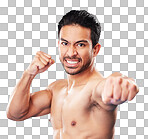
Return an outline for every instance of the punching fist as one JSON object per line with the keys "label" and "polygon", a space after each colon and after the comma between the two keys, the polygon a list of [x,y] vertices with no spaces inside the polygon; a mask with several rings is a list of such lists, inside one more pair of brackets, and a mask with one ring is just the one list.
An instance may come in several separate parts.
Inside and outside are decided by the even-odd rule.
{"label": "punching fist", "polygon": [[[114,73],[113,75],[109,76],[106,80],[104,84],[104,88],[102,94],[102,101],[106,104],[112,104],[117,105],[122,103],[128,100],[128,101],[132,100],[139,91],[138,87],[132,78],[129,78],[125,76],[123,76],[119,73]],[[116,75],[117,74],[119,75]]]}
{"label": "punching fist", "polygon": [[30,64],[26,70],[29,74],[34,75],[38,75],[36,74],[41,73],[47,70],[54,62],[53,58],[52,60],[51,57],[51,56],[41,51],[38,51]]}

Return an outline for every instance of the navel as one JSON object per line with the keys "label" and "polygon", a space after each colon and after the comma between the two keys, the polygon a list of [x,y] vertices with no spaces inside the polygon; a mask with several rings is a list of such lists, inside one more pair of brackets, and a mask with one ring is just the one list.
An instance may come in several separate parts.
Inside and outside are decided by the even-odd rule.
{"label": "navel", "polygon": [[72,121],[71,124],[73,126],[77,125],[76,124],[76,121]]}

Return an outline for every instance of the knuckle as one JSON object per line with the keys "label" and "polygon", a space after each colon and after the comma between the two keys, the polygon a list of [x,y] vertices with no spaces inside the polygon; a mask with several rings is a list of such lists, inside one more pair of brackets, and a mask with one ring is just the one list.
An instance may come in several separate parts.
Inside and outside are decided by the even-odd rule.
{"label": "knuckle", "polygon": [[44,65],[46,65],[46,61],[44,61],[44,60],[40,58],[40,62]]}
{"label": "knuckle", "polygon": [[107,98],[104,94],[102,97],[103,102],[106,103],[107,102]]}
{"label": "knuckle", "polygon": [[139,88],[137,86],[137,94],[139,92]]}
{"label": "knuckle", "polygon": [[106,97],[111,97],[112,96],[112,92],[108,92],[107,94],[106,92]]}
{"label": "knuckle", "polygon": [[128,96],[128,101],[132,101],[130,100],[134,99],[130,96]]}
{"label": "knuckle", "polygon": [[48,57],[47,62],[47,63],[51,61],[50,60]]}
{"label": "knuckle", "polygon": [[113,83],[113,78],[115,77],[109,77],[107,81],[109,83]]}
{"label": "knuckle", "polygon": [[135,81],[135,79],[133,78],[128,78],[131,79],[134,83]]}
{"label": "knuckle", "polygon": [[115,101],[116,100],[119,100],[121,98],[118,96],[114,96]]}
{"label": "knuckle", "polygon": [[121,97],[121,101],[126,101],[126,98],[124,96],[122,99]]}
{"label": "knuckle", "polygon": [[43,64],[43,63],[40,57],[37,57],[37,61],[35,61],[41,64]]}
{"label": "knuckle", "polygon": [[39,55],[37,54],[36,53],[35,58],[39,58]]}
{"label": "knuckle", "polygon": [[127,94],[125,92],[121,98],[121,101],[126,101],[127,99]]}
{"label": "knuckle", "polygon": [[108,99],[106,98],[105,97],[103,101],[106,105],[108,103]]}
{"label": "knuckle", "polygon": [[49,64],[47,63],[49,62],[45,61],[45,65]]}
{"label": "knuckle", "polygon": [[108,103],[105,99],[104,104],[108,104]]}
{"label": "knuckle", "polygon": [[38,55],[36,55],[35,60],[38,62],[40,60]]}
{"label": "knuckle", "polygon": [[134,90],[132,91],[136,90],[137,86],[136,88],[136,85],[132,85],[131,88],[131,90]]}
{"label": "knuckle", "polygon": [[41,51],[37,51],[36,54],[39,54],[40,52]]}
{"label": "knuckle", "polygon": [[118,94],[117,95],[116,93],[115,99],[118,100],[120,99],[120,95],[119,94],[122,94],[120,93]]}
{"label": "knuckle", "polygon": [[125,87],[128,88],[129,86],[129,81],[125,81]]}
{"label": "knuckle", "polygon": [[46,66],[42,63],[40,63],[40,67],[43,68]]}
{"label": "knuckle", "polygon": [[120,84],[122,83],[122,77],[117,77],[117,83]]}
{"label": "knuckle", "polygon": [[47,65],[43,64],[43,68]]}

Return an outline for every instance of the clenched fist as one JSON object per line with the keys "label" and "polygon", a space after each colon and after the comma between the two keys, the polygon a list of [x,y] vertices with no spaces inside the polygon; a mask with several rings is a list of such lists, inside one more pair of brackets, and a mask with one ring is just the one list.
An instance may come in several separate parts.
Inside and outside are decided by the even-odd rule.
{"label": "clenched fist", "polygon": [[52,60],[51,57],[51,56],[41,51],[38,51],[30,64],[26,70],[29,74],[34,75],[38,75],[36,74],[41,73],[47,70],[54,62],[53,58]]}
{"label": "clenched fist", "polygon": [[106,80],[104,84],[104,88],[102,94],[102,101],[106,104],[112,104],[117,105],[122,103],[128,100],[132,100],[139,91],[138,87],[134,81],[134,80],[125,76],[115,76],[115,74],[112,75],[114,76],[109,76]]}

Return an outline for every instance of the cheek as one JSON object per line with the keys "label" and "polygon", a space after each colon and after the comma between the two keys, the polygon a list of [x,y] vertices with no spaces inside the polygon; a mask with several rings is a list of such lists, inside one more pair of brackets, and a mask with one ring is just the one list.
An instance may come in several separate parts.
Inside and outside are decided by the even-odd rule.
{"label": "cheek", "polygon": [[61,61],[62,53],[61,48],[59,46],[58,50],[59,54],[59,58]]}
{"label": "cheek", "polygon": [[66,52],[65,51],[65,50],[60,47],[59,47],[58,51],[59,49],[59,57],[61,60],[64,56]]}
{"label": "cheek", "polygon": [[88,59],[92,59],[92,54],[91,49],[90,51],[84,52],[81,53],[81,58],[86,61],[88,61]]}

